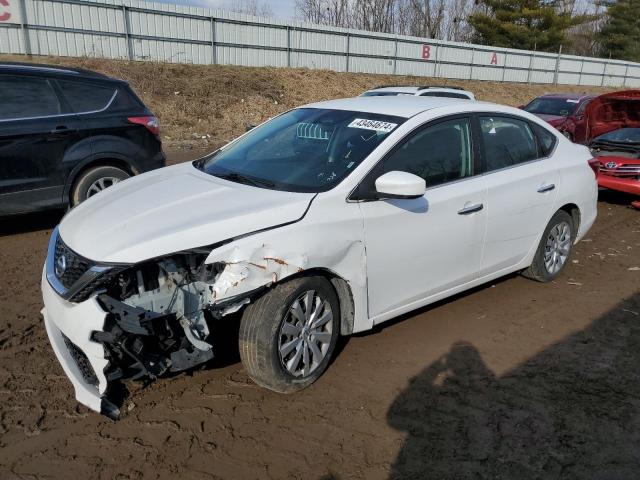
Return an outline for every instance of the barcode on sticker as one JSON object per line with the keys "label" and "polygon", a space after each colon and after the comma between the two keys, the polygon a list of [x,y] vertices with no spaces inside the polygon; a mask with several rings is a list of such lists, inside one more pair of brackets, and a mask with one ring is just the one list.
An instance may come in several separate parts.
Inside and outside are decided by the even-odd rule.
{"label": "barcode on sticker", "polygon": [[364,119],[355,119],[347,126],[350,128],[356,128],[376,131],[379,132],[389,133],[398,126],[394,123]]}

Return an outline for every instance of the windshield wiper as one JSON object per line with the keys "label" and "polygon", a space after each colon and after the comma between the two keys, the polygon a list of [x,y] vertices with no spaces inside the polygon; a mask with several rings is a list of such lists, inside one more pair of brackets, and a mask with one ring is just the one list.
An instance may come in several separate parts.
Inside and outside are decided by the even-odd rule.
{"label": "windshield wiper", "polygon": [[270,181],[256,178],[250,177],[234,172],[230,173],[222,174],[217,173],[213,175],[220,178],[238,183],[259,187],[262,187],[271,189],[275,189],[275,183]]}

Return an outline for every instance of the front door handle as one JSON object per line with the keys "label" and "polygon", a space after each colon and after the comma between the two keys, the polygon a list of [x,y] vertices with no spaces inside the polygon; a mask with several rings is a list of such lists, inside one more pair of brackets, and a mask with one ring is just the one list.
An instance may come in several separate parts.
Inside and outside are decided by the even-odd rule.
{"label": "front door handle", "polygon": [[480,211],[483,209],[483,204],[479,203],[480,204],[475,204],[466,206],[457,212],[460,215],[466,215]]}
{"label": "front door handle", "polygon": [[540,187],[537,191],[539,193],[543,193],[551,191],[555,189],[555,184],[548,184]]}

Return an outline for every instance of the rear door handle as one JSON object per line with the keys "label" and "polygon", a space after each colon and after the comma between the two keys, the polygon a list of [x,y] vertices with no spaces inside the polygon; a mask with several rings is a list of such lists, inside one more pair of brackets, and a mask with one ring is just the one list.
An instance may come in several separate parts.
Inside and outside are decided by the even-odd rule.
{"label": "rear door handle", "polygon": [[457,212],[460,215],[466,215],[480,211],[483,209],[483,204],[479,203],[480,204],[475,204],[466,206]]}
{"label": "rear door handle", "polygon": [[540,187],[537,191],[539,193],[543,193],[554,190],[555,188],[555,184],[548,184]]}
{"label": "rear door handle", "polygon": [[50,131],[50,135],[57,136],[61,136],[66,135],[72,132],[72,130],[65,126],[58,126],[56,127]]}

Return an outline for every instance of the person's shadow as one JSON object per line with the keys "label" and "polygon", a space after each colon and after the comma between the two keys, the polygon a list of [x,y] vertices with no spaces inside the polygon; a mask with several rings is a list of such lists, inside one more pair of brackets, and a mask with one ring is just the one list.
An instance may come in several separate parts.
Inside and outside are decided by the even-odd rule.
{"label": "person's shadow", "polygon": [[390,479],[594,479],[611,480],[640,478],[640,316],[640,294],[636,294],[597,320],[589,327],[551,346],[500,377],[495,377],[472,344],[460,342],[453,345],[448,353],[425,368],[394,401],[386,414],[389,425],[406,434],[406,439],[391,469]]}

